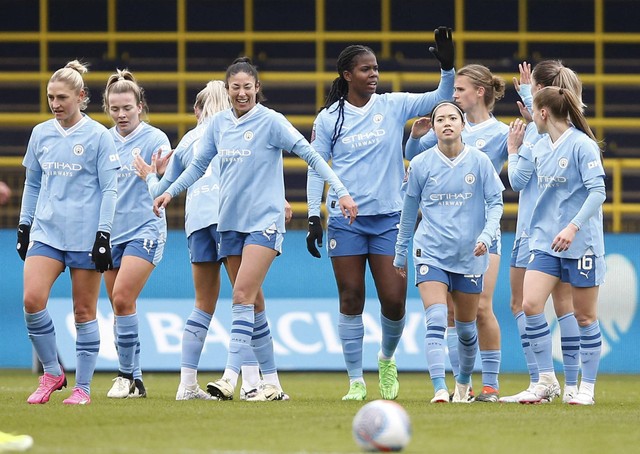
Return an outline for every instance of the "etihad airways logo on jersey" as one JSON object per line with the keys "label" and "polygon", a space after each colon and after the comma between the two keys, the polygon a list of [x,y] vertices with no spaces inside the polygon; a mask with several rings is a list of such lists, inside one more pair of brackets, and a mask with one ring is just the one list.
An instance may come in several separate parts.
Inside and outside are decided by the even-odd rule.
{"label": "etihad airways logo on jersey", "polygon": [[542,189],[547,188],[554,187],[558,187],[567,183],[567,178],[560,176],[552,176],[538,175],[538,187]]}
{"label": "etihad airways logo on jersey", "polygon": [[386,133],[384,129],[376,129],[376,130],[365,133],[354,134],[341,139],[342,143],[356,147],[365,146],[377,143],[380,137],[383,137]]}
{"label": "etihad airways logo on jersey", "polygon": [[246,158],[250,157],[252,153],[250,149],[222,149],[218,151],[221,161],[228,162],[238,162],[242,161]]}
{"label": "etihad airways logo on jersey", "polygon": [[467,200],[471,199],[473,196],[473,192],[468,192],[464,193],[434,193],[429,196],[430,200],[434,201],[438,203],[438,205],[449,206],[461,206],[465,204]]}
{"label": "etihad airways logo on jersey", "polygon": [[59,162],[45,162],[40,165],[44,172],[51,176],[64,176],[69,177],[74,176],[75,173],[80,171],[84,168],[79,164],[75,163]]}

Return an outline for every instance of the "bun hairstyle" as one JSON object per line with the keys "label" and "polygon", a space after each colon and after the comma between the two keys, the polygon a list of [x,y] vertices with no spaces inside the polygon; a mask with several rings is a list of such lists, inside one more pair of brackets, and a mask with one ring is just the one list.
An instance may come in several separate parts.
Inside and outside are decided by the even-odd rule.
{"label": "bun hairstyle", "polygon": [[135,97],[137,105],[142,105],[143,114],[148,112],[148,106],[146,102],[144,90],[137,82],[133,74],[127,69],[122,70],[117,69],[115,73],[110,76],[106,84],[106,87],[103,96],[103,110],[109,115],[109,94],[133,93]]}
{"label": "bun hairstyle", "polygon": [[50,78],[49,83],[56,82],[62,82],[66,84],[77,94],[80,94],[83,90],[85,95],[80,105],[80,110],[83,111],[87,108],[90,100],[89,91],[84,82],[83,75],[87,73],[89,65],[78,60],[72,60],[66,64],[63,68],[57,70]]}
{"label": "bun hairstyle", "polygon": [[207,84],[197,95],[194,107],[201,109],[201,114],[198,122],[201,123],[207,118],[220,111],[228,109],[232,106],[231,105],[228,94],[225,87],[225,83],[220,80],[210,80]]}
{"label": "bun hairstyle", "polygon": [[505,94],[505,81],[499,76],[494,75],[486,66],[478,64],[471,64],[463,67],[455,73],[458,76],[465,76],[470,79],[471,83],[476,87],[482,87],[485,91],[483,100],[485,105],[489,111],[492,111],[496,101],[502,99]]}

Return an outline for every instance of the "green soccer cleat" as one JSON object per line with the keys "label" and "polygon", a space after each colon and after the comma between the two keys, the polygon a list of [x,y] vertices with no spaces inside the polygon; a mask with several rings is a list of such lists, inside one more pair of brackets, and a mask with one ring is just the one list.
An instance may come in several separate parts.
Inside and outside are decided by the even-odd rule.
{"label": "green soccer cleat", "polygon": [[379,373],[379,386],[381,397],[387,400],[394,400],[397,398],[399,390],[399,382],[397,376],[397,369],[395,359],[393,358],[388,360],[378,359]]}
{"label": "green soccer cleat", "polygon": [[351,384],[348,393],[344,396],[342,398],[343,401],[364,401],[367,395],[366,386],[362,382],[356,381]]}

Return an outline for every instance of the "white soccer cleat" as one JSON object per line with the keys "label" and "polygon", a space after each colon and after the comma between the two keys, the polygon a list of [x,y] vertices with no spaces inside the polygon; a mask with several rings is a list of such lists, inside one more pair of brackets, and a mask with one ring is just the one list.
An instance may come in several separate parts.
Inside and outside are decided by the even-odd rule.
{"label": "white soccer cleat", "polygon": [[135,384],[134,380],[131,380],[122,376],[119,376],[112,380],[114,383],[109,391],[108,390],[107,397],[110,398],[118,398],[123,399],[129,397],[130,394],[134,392],[135,388]]}
{"label": "white soccer cleat", "polygon": [[176,401],[197,400],[218,400],[203,390],[196,384],[190,387],[184,385],[180,382],[176,395]]}
{"label": "white soccer cleat", "polygon": [[520,403],[521,399],[522,399],[528,396],[528,394],[533,393],[536,383],[531,383],[527,389],[518,393],[514,395],[500,397],[498,401],[501,403]]}
{"label": "white soccer cleat", "polygon": [[470,403],[474,400],[470,394],[470,384],[463,384],[456,382],[454,394],[452,399],[452,403]]}
{"label": "white soccer cleat", "polygon": [[548,379],[541,377],[539,382],[535,386],[532,392],[527,392],[527,394],[519,400],[519,403],[528,404],[549,403],[556,397],[560,397],[560,386],[555,377]]}
{"label": "white soccer cleat", "polygon": [[449,395],[448,390],[443,388],[444,389],[439,389],[431,400],[430,403],[449,403]]}
{"label": "white soccer cleat", "polygon": [[221,379],[211,382],[207,384],[207,390],[210,395],[220,400],[232,400],[234,392],[234,386],[230,383],[229,379],[221,378]]}
{"label": "white soccer cleat", "polygon": [[578,387],[575,385],[566,385],[564,389],[564,391],[562,401],[564,403],[568,403],[578,395]]}
{"label": "white soccer cleat", "polygon": [[289,400],[290,398],[287,394],[283,392],[281,388],[275,385],[271,384],[263,384],[256,392],[252,392],[246,395],[246,401],[254,402],[267,401],[274,401]]}
{"label": "white soccer cleat", "polygon": [[571,405],[594,405],[595,403],[594,396],[590,392],[580,391],[576,395],[573,399],[568,402]]}

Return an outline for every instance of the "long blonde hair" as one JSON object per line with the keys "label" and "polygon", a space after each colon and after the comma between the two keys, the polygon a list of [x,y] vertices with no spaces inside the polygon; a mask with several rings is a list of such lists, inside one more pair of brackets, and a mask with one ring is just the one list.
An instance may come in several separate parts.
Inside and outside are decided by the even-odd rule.
{"label": "long blonde hair", "polygon": [[231,103],[224,82],[220,80],[210,80],[207,84],[197,95],[194,107],[201,110],[201,113],[197,123],[201,123],[207,118],[220,111],[231,108]]}

